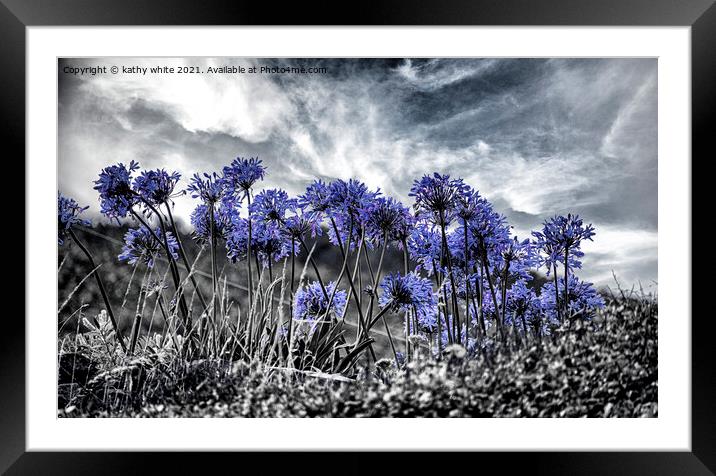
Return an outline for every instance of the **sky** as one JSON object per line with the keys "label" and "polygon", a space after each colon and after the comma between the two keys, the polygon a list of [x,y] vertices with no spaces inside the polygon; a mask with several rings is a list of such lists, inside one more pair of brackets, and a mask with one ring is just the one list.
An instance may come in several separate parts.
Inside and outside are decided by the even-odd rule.
{"label": "sky", "polygon": [[[98,220],[98,197],[92,188],[101,167],[136,159],[146,170],[161,167],[181,172],[184,185],[195,172],[218,171],[236,157],[259,157],[268,168],[264,188],[281,187],[296,196],[316,177],[326,180],[356,178],[408,204],[412,181],[435,171],[464,179],[505,215],[519,238],[527,238],[545,219],[556,214],[577,213],[596,228],[595,241],[584,244],[584,268],[577,275],[600,286],[613,285],[613,271],[623,286],[638,285],[654,292],[657,275],[657,59],[347,59],[107,58],[60,60],[58,74],[59,97],[58,114],[58,189],[89,207],[88,214]],[[203,72],[191,74],[111,73],[109,67],[195,66]],[[326,68],[315,74],[249,72],[252,66]],[[176,199],[176,214],[187,219],[194,204],[188,196]],[[108,66],[106,74],[73,74],[69,68]],[[206,73],[209,67],[244,66],[246,73]]]}

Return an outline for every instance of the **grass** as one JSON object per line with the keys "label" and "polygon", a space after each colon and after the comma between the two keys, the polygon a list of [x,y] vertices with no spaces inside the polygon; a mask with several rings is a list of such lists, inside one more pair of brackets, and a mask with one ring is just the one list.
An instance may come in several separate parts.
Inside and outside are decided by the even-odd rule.
{"label": "grass", "polygon": [[115,347],[108,347],[112,331],[106,322],[92,331],[64,337],[60,347],[58,416],[63,417],[496,417],[654,417],[658,415],[657,329],[659,308],[654,297],[623,293],[607,297],[607,305],[592,321],[558,329],[551,335],[522,347],[507,345],[489,348],[483,353],[468,357],[465,348],[452,344],[438,361],[421,348],[406,367],[399,369],[387,358],[367,367],[358,361],[350,372],[327,372],[313,366],[283,365],[281,359],[256,358],[250,361],[222,356],[194,358],[176,351],[176,347],[151,335],[136,337],[135,353],[126,357]]}

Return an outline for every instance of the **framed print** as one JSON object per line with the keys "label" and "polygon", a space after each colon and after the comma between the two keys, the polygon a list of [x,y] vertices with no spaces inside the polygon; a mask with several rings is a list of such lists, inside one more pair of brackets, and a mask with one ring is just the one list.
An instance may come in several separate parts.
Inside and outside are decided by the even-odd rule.
{"label": "framed print", "polygon": [[[276,11],[240,2],[126,5],[110,2],[4,2],[1,6],[5,142],[25,161],[25,321],[8,321],[3,337],[2,465],[10,474],[151,471],[153,463],[182,470],[203,468],[203,456],[179,453],[221,451],[216,457],[230,465],[236,458],[267,459],[247,451],[330,451],[325,463],[370,472],[367,451],[423,452],[440,469],[442,452],[461,451],[498,463],[514,451],[514,470],[543,473],[708,474],[714,469],[713,364],[708,313],[697,313],[692,301],[707,281],[693,274],[692,256],[706,256],[708,230],[692,241],[694,206],[701,203],[692,180],[695,157],[705,156],[713,122],[716,8],[711,2],[539,3],[454,2],[406,6],[394,1],[362,8],[348,19],[326,8]],[[401,469],[426,468],[425,463],[408,457]]]}

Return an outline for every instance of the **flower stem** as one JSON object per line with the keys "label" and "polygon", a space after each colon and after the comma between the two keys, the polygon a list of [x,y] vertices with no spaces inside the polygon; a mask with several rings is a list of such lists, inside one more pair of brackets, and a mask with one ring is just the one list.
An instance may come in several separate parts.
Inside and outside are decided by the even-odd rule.
{"label": "flower stem", "polygon": [[94,260],[90,252],[78,238],[72,229],[70,227],[68,231],[73,240],[83,252],[87,258],[93,271],[94,276],[100,291],[100,293],[105,304],[110,321],[115,331],[120,346],[125,354],[127,353],[127,348],[124,342],[124,340],[120,331],[102,280]]}
{"label": "flower stem", "polygon": [[191,271],[191,267],[181,240],[169,205],[166,201],[165,204],[168,213],[169,221],[178,244],[180,256],[186,268],[193,286],[202,305],[204,312],[208,307],[208,306],[200,290],[193,273]]}

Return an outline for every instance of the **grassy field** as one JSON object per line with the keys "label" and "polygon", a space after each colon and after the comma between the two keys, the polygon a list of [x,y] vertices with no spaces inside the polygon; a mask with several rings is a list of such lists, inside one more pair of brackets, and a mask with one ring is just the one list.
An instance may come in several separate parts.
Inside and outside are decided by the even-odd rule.
{"label": "grassy field", "polygon": [[114,359],[87,339],[65,339],[59,354],[59,387],[58,416],[63,417],[480,417],[657,417],[658,411],[657,329],[658,309],[655,299],[631,295],[607,298],[607,305],[590,324],[577,323],[527,346],[502,346],[467,358],[465,349],[456,345],[448,347],[439,361],[421,353],[405,368],[399,370],[385,358],[367,368],[360,365],[352,376],[275,368],[258,361],[251,363],[218,359],[182,360],[171,352],[149,343],[132,357]]}

